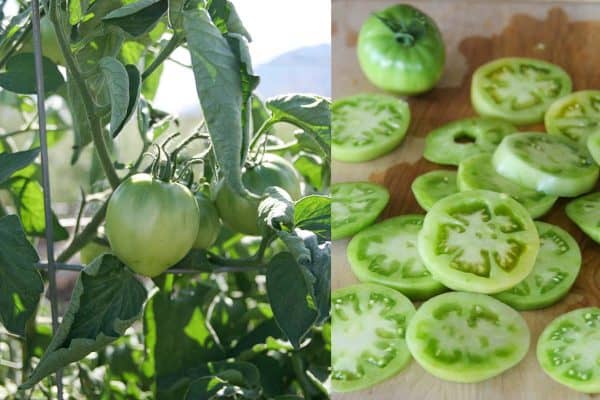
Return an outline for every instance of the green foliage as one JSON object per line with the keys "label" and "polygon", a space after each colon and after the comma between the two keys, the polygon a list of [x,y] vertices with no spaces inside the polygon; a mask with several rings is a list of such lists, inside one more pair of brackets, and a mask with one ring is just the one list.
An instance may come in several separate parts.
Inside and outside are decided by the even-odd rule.
{"label": "green foliage", "polygon": [[[49,0],[44,13],[53,24],[65,63],[60,68],[45,58],[45,89],[53,95],[46,101],[48,143],[91,184],[81,187],[82,204],[68,207],[78,210],[81,224],[77,230],[66,230],[53,212],[54,240],[69,240],[57,255],[58,262],[76,263],[72,257],[89,243],[108,245],[103,233],[107,199],[118,184],[135,173],[152,172],[171,178],[214,201],[217,182],[222,182],[252,204],[259,204],[258,218],[253,214],[262,236],[247,236],[223,226],[214,245],[205,250],[192,249],[174,268],[188,273],[168,273],[142,280],[114,255],[101,254],[80,272],[72,294],[57,331],[52,333],[48,303],[41,295],[47,274],[38,272],[38,238],[46,233],[39,155],[39,141],[35,97],[35,79],[31,52],[22,44],[31,32],[31,9],[25,4],[11,17],[0,14],[7,29],[0,34],[0,105],[14,114],[15,125],[0,133],[0,324],[18,339],[0,332],[0,358],[20,365],[20,369],[0,366],[0,398],[50,398],[56,385],[54,373],[61,369],[69,398],[128,399],[327,399],[323,383],[329,377],[330,331],[328,320],[330,295],[329,101],[317,95],[288,94],[263,101],[253,92],[259,82],[247,47],[250,37],[231,1],[127,0]],[[177,117],[154,107],[152,102],[162,77],[163,65],[177,48],[189,51],[203,118],[193,132],[182,136]],[[260,197],[248,195],[241,173],[262,163],[265,151],[290,159],[306,183],[303,193],[290,193],[259,181],[266,189]],[[292,124],[297,130],[288,143],[279,136],[278,123]],[[61,160],[51,157],[51,169]],[[136,124],[126,124],[135,114]],[[121,154],[133,154],[131,161]]]}
{"label": "green foliage", "polygon": [[40,276],[34,266],[39,260],[38,255],[26,238],[18,218],[14,215],[10,215],[0,218],[0,320],[6,329],[18,335],[23,335],[25,331],[25,325],[28,319],[34,314],[41,294],[43,290],[43,284]]}
{"label": "green foliage", "polygon": [[[16,93],[25,94],[36,94],[36,83],[34,65],[34,57],[33,53],[22,53],[9,58],[5,65],[6,71],[0,74],[0,86],[5,89]],[[57,67],[50,59],[43,57],[43,73],[46,93],[56,92],[64,83],[64,79]]]}

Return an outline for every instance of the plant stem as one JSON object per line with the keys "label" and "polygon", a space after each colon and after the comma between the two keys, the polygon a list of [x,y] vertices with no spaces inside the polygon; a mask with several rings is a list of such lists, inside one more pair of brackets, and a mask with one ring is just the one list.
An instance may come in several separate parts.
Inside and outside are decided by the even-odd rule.
{"label": "plant stem", "polygon": [[182,37],[177,34],[174,34],[166,45],[152,62],[145,70],[142,74],[142,80],[146,80],[165,60],[169,58],[172,52],[180,45],[183,40]]}
{"label": "plant stem", "polygon": [[255,148],[263,134],[268,131],[268,130],[274,123],[274,121],[270,119],[267,119],[254,135],[249,146],[252,151]]}
{"label": "plant stem", "polygon": [[103,221],[106,213],[108,202],[105,202],[102,206],[96,213],[92,219],[81,232],[75,236],[67,248],[57,257],[56,261],[60,263],[66,262],[86,244],[96,236],[98,228]]}
{"label": "plant stem", "polygon": [[51,0],[50,13],[50,18],[54,26],[57,36],[58,42],[64,57],[70,77],[72,78],[81,96],[86,112],[87,117],[90,125],[93,143],[106,176],[111,186],[115,188],[119,185],[120,181],[110,157],[104,137],[101,122],[96,113],[96,107],[90,93],[86,83],[81,74],[76,61],[70,48],[61,25],[58,12],[59,4],[59,0]]}
{"label": "plant stem", "polygon": [[300,385],[304,399],[312,399],[311,392],[311,384],[307,377],[306,377],[302,360],[297,352],[293,352],[291,356],[291,361],[293,370]]}

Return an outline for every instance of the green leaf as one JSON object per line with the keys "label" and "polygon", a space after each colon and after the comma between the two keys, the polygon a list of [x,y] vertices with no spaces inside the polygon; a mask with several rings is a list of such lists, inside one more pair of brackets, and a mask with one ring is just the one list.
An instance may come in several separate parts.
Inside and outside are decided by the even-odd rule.
{"label": "green leaf", "polygon": [[220,395],[228,386],[226,381],[216,376],[209,376],[196,379],[190,384],[188,389],[185,394],[184,400],[209,400],[221,397]]}
{"label": "green leaf", "polygon": [[303,338],[307,335],[317,318],[317,313],[309,304],[308,299],[310,295],[310,290],[307,285],[300,267],[290,253],[282,252],[273,257],[269,264],[267,272],[267,292],[276,321],[278,325],[294,347],[299,348]]}
{"label": "green leaf", "polygon": [[[27,235],[40,237],[45,236],[45,219],[44,208],[43,189],[36,177],[40,168],[34,165],[30,166],[17,172],[7,181],[1,186],[9,190],[25,231]],[[67,239],[70,235],[65,228],[61,226],[55,214],[53,212],[53,224],[54,240],[59,241]]]}
{"label": "green leaf", "polygon": [[310,185],[318,190],[323,190],[328,184],[328,180],[329,171],[318,156],[308,153],[301,152],[293,161],[294,166],[307,182]]}
{"label": "green leaf", "polygon": [[304,131],[298,135],[297,139],[326,160],[330,160],[331,124],[330,108],[331,104],[330,100],[320,96],[301,94],[291,94],[271,98],[266,101],[266,106],[272,113],[272,120],[275,122],[288,122],[300,128]]}
{"label": "green leaf", "polygon": [[27,239],[18,218],[14,215],[10,215],[0,218],[0,321],[8,331],[21,336],[25,335],[25,325],[29,319],[35,312],[44,288],[42,280],[34,265],[40,260],[37,253]]}
{"label": "green leaf", "polygon": [[155,26],[165,13],[168,7],[168,0],[139,0],[112,11],[102,18],[104,22],[118,26],[133,37],[137,37],[147,33]]}
{"label": "green leaf", "polygon": [[135,65],[126,65],[125,67],[128,75],[129,89],[129,102],[128,104],[125,118],[117,129],[117,133],[121,131],[126,123],[127,123],[134,113],[137,108],[138,103],[140,98],[141,87],[142,81],[140,72]]}
{"label": "green leaf", "polygon": [[80,0],[69,0],[68,4],[69,12],[69,23],[72,27],[73,26],[77,25],[82,20],[83,16],[82,6]]}
{"label": "green leaf", "polygon": [[[0,74],[0,86],[9,91],[22,94],[35,94],[37,88],[35,70],[34,57],[34,53],[20,53],[9,58],[6,64],[6,71]],[[43,69],[44,85],[46,93],[52,93],[61,87],[65,82],[63,77],[56,66],[50,59],[43,57]]]}
{"label": "green leaf", "polygon": [[310,252],[310,262],[306,262],[301,265],[306,281],[309,286],[310,295],[319,315],[317,324],[321,324],[329,318],[331,301],[331,242],[319,243],[317,237],[314,232],[297,229],[296,232],[304,241],[305,246]]}
{"label": "green leaf", "polygon": [[259,204],[258,209],[259,221],[259,227],[262,232],[266,228],[278,231],[286,229],[292,229],[294,225],[294,204],[288,193],[284,190],[278,187],[268,187],[263,193],[263,199]]}
{"label": "green leaf", "polygon": [[[111,57],[103,57],[99,62],[99,68],[104,76],[111,100],[111,109],[110,132],[113,137],[116,137],[126,120],[130,105],[130,85],[128,72],[124,65],[115,58]],[[139,88],[139,78],[137,84],[136,92]]]}
{"label": "green leaf", "polygon": [[0,153],[0,183],[4,182],[17,171],[23,169],[34,161],[40,153],[40,148],[13,153]]}
{"label": "green leaf", "polygon": [[234,4],[230,1],[226,1],[229,9],[229,14],[227,20],[227,25],[229,32],[237,33],[245,37],[249,42],[252,41],[251,36],[244,26],[236,10]]}
{"label": "green leaf", "polygon": [[72,362],[79,361],[91,352],[100,350],[121,336],[141,315],[147,294],[145,288],[127,268],[113,255],[105,254],[95,260],[81,272],[74,289],[69,305],[59,328],[42,358],[29,378],[20,388],[25,389],[31,388],[40,380]]}
{"label": "green leaf", "polygon": [[331,228],[331,200],[328,196],[312,195],[300,199],[295,205],[295,215],[294,213],[295,226],[302,229],[312,231],[324,240],[330,240]]}
{"label": "green leaf", "polygon": [[223,361],[221,362],[208,363],[206,370],[207,376],[192,381],[185,396],[185,399],[193,400],[210,399],[217,398],[230,398],[230,396],[235,396],[232,398],[253,399],[260,399],[260,374],[258,369],[254,365],[247,362],[229,362]]}
{"label": "green leaf", "polygon": [[212,22],[209,15],[205,9],[191,9],[184,12],[184,24],[193,67],[198,95],[214,149],[216,158],[226,182],[236,193],[244,193],[241,177],[240,160],[242,152],[242,101],[243,97],[240,73],[241,67],[238,59],[219,30]]}
{"label": "green leaf", "polygon": [[251,41],[251,36],[245,28],[232,2],[227,0],[212,0],[209,4],[209,13],[212,19],[215,24],[223,34],[228,33],[234,33],[242,35],[249,41]]}
{"label": "green leaf", "polygon": [[216,289],[205,284],[196,284],[170,293],[163,291],[157,291],[147,304],[144,316],[144,322],[145,344],[149,363],[154,366],[156,385],[156,399],[171,398],[182,399],[187,386],[192,379],[203,376],[206,371],[199,369],[206,362],[224,359],[224,354],[212,337],[206,326],[205,318],[208,305],[216,293]]}

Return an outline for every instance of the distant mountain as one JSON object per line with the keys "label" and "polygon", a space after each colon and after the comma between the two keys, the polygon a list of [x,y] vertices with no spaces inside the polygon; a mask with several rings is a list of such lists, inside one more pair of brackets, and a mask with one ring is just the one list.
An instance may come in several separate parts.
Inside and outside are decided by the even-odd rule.
{"label": "distant mountain", "polygon": [[269,62],[255,67],[256,71],[261,78],[257,91],[262,98],[293,92],[301,92],[319,94],[325,96],[331,96],[331,49],[329,44],[299,48],[283,54],[273,59]]}

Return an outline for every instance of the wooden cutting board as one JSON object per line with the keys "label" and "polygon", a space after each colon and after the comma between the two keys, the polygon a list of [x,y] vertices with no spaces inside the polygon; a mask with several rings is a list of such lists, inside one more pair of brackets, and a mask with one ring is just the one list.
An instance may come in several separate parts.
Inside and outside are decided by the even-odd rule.
{"label": "wooden cutting board", "polygon": [[[475,115],[469,96],[470,77],[476,68],[487,61],[504,56],[524,56],[544,59],[560,65],[571,75],[575,90],[600,89],[600,3],[535,1],[531,2],[505,1],[409,1],[435,19],[443,34],[447,50],[447,62],[443,77],[437,88],[426,94],[408,99],[412,115],[412,121],[405,140],[398,149],[379,159],[367,163],[353,164],[333,162],[333,182],[369,180],[385,185],[391,193],[390,203],[383,213],[382,219],[409,213],[425,213],[417,204],[410,190],[410,184],[417,175],[440,167],[423,159],[424,136],[434,128],[453,120]],[[569,296],[548,309],[523,313],[532,333],[532,345],[527,356],[518,366],[495,378],[478,384],[459,384],[446,382],[429,375],[414,361],[398,375],[368,390],[347,394],[334,394],[332,398],[341,400],[394,399],[410,400],[443,399],[529,400],[534,399],[600,399],[600,395],[591,396],[577,393],[551,380],[540,368],[535,357],[535,347],[539,334],[552,319],[572,309],[588,306],[600,306],[600,246],[589,239],[564,215],[564,199],[542,220],[559,225],[569,231],[579,242],[583,255],[583,268]],[[387,0],[332,0],[332,62],[334,99],[361,92],[378,92],[361,73],[355,54],[357,35],[361,25],[371,11],[382,9],[395,3]],[[333,243],[332,281],[334,290],[357,282],[351,271],[345,255],[348,240],[340,240]],[[522,128],[543,130],[543,125]]]}

